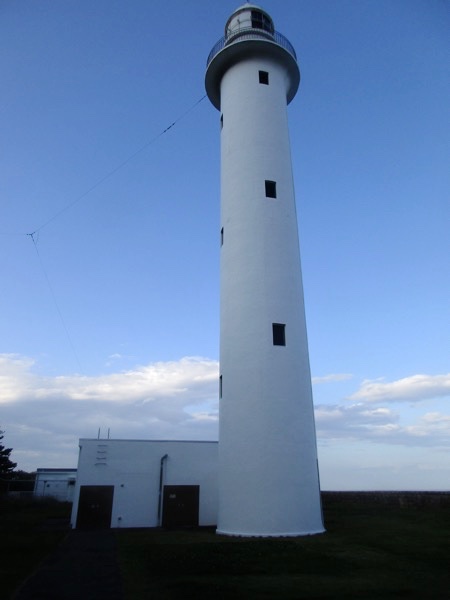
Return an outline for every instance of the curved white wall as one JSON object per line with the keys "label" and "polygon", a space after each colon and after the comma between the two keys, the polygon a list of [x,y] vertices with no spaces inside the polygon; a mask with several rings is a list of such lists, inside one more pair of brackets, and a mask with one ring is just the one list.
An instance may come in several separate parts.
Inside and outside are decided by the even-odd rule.
{"label": "curved white wall", "polygon": [[[221,224],[223,230],[223,244],[221,250],[221,335],[220,356],[222,383],[220,406],[219,460],[219,503],[218,532],[233,535],[302,535],[323,531],[320,501],[315,433],[294,192],[292,176],[286,102],[289,79],[288,70],[280,59],[265,53],[244,54],[222,74],[220,90],[220,101],[223,124],[221,135]],[[273,346],[272,323],[285,324],[286,346]],[[265,180],[276,181],[276,199],[265,197]],[[269,72],[269,85],[259,83],[259,71]]]}

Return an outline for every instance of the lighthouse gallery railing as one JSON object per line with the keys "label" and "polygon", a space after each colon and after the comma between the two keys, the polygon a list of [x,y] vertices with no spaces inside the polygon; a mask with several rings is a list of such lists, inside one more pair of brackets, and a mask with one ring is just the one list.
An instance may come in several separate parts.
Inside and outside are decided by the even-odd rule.
{"label": "lighthouse gallery railing", "polygon": [[273,34],[269,34],[261,30],[250,28],[242,29],[237,32],[221,38],[213,47],[209,54],[207,61],[207,67],[213,59],[227,44],[247,40],[263,38],[280,46],[286,50],[296,59],[297,59],[295,51],[290,42],[280,33],[275,30]]}

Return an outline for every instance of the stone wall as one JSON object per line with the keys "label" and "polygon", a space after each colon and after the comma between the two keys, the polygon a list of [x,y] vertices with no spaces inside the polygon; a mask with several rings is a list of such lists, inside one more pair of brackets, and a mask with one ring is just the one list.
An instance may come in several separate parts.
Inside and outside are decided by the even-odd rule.
{"label": "stone wall", "polygon": [[322,499],[325,505],[336,504],[360,504],[358,505],[379,504],[384,506],[409,507],[450,507],[450,492],[406,491],[362,491],[340,492],[326,491],[322,493]]}

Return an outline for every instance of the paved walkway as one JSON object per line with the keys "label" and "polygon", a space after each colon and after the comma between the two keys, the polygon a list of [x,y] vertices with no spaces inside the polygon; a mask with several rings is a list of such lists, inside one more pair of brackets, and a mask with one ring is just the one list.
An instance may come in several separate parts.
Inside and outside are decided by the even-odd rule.
{"label": "paved walkway", "polygon": [[110,530],[102,531],[83,531],[71,530],[56,551],[41,566],[38,571],[26,581],[13,598],[19,600],[123,600],[121,579],[116,554],[116,543],[114,535]]}

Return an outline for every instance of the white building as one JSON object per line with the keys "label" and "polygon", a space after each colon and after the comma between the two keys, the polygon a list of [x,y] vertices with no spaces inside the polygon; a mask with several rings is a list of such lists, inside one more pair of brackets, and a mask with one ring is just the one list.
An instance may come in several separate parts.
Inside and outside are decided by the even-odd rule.
{"label": "white building", "polygon": [[219,499],[218,532],[231,535],[258,536],[302,535],[323,532],[323,527],[310,371],[287,113],[287,104],[293,100],[299,86],[300,74],[294,49],[288,40],[275,30],[271,17],[258,6],[248,3],[234,11],[225,24],[225,36],[216,43],[208,57],[205,85],[209,99],[220,112],[221,161],[220,388],[219,465]]}
{"label": "white building", "polygon": [[198,441],[172,441],[80,439],[78,471],[71,522],[73,528],[168,527],[213,526],[217,521],[217,479],[218,443]]}
{"label": "white building", "polygon": [[34,496],[37,498],[46,498],[50,497],[63,502],[72,502],[74,498],[75,487],[77,474],[77,469],[73,468],[37,468],[34,489]]}

